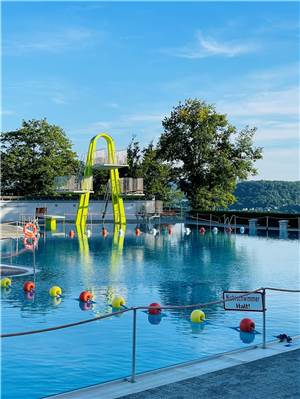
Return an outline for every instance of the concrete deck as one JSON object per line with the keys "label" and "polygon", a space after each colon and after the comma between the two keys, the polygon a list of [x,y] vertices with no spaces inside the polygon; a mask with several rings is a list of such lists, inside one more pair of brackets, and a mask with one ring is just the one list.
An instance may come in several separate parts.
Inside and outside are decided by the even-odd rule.
{"label": "concrete deck", "polygon": [[151,372],[138,375],[135,383],[130,383],[122,379],[61,394],[50,397],[54,399],[113,399],[117,398],[136,399],[187,399],[200,398],[204,395],[212,399],[216,398],[229,399],[239,399],[246,397],[253,399],[269,398],[282,399],[286,398],[295,399],[300,397],[300,383],[298,374],[300,363],[300,342],[299,337],[294,337],[292,345],[287,347],[285,343],[272,342],[268,344],[267,348],[255,347],[228,353],[200,361],[192,362]]}
{"label": "concrete deck", "polygon": [[295,399],[300,397],[300,381],[299,377],[300,361],[300,349],[294,351],[273,356],[254,361],[250,363],[240,365],[198,377],[187,379],[182,381],[130,395],[123,396],[122,399],[195,399],[207,397],[211,399],[239,399],[244,398],[259,399],[263,398],[282,399],[286,398]]}

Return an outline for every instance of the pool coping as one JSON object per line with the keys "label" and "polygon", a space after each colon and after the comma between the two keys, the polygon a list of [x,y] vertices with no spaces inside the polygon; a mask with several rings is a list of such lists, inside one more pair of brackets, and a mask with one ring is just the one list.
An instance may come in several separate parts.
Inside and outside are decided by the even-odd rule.
{"label": "pool coping", "polygon": [[198,360],[195,360],[143,373],[137,374],[135,383],[130,383],[129,380],[124,378],[98,384],[50,396],[44,397],[44,399],[93,399],[97,398],[114,399],[127,395],[140,392],[172,383],[214,372],[279,354],[295,350],[300,349],[300,335],[293,337],[293,342],[291,346],[285,346],[285,344],[277,341],[272,341],[267,343],[267,347],[263,350],[262,345],[252,345],[251,347],[243,348]]}
{"label": "pool coping", "polygon": [[[35,272],[33,268],[21,265],[20,266],[4,264],[5,263],[1,263],[0,266],[1,267],[5,267],[11,269],[12,273],[12,274],[8,274],[4,276],[4,275],[0,277],[8,277],[13,278],[22,277],[28,275],[34,274],[34,272],[37,273],[41,270],[35,268]],[[23,270],[23,272],[22,273],[14,274],[13,275],[14,270]]]}

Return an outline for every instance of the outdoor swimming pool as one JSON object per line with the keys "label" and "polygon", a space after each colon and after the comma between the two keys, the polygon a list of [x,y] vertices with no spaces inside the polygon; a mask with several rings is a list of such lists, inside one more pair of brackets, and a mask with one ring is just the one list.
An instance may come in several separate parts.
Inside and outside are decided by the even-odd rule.
{"label": "outdoor swimming pool", "polygon": [[[34,261],[39,271],[36,275],[36,293],[33,299],[27,299],[22,290],[22,285],[28,277],[15,277],[10,291],[2,290],[2,332],[12,332],[43,328],[86,319],[112,310],[109,304],[113,295],[120,294],[125,298],[128,306],[148,305],[153,302],[171,305],[202,303],[220,298],[223,290],[252,290],[262,286],[299,289],[298,251],[300,243],[295,239],[283,239],[219,233],[200,235],[196,229],[188,236],[184,235],[183,226],[179,224],[174,226],[172,236],[165,227],[157,237],[146,233],[136,238],[133,225],[128,224],[123,249],[113,239],[111,232],[105,240],[101,235],[101,225],[92,225],[92,237],[82,243],[63,235],[54,236],[50,233],[39,239],[38,248],[34,256],[31,250],[10,258],[4,257],[11,249],[10,241],[2,241],[3,263],[17,265],[32,266]],[[41,334],[2,339],[2,397],[6,399],[29,397],[33,399],[131,375],[132,312],[80,326]],[[255,320],[257,331],[262,332],[262,313],[226,312],[220,304],[205,309],[208,322],[200,327],[193,326],[189,320],[189,311],[165,311],[160,324],[151,324],[146,313],[139,311],[137,321],[137,373],[203,357],[261,342],[261,334],[254,335],[246,344],[241,340],[240,335],[233,327],[237,327],[241,318],[249,316]],[[267,339],[271,340],[280,333],[299,334],[299,294],[270,292],[267,296]],[[79,293],[86,289],[93,291],[95,303],[91,310],[84,311],[77,300]],[[62,302],[49,298],[48,290],[53,284],[63,288]],[[74,227],[66,225],[66,233]]]}

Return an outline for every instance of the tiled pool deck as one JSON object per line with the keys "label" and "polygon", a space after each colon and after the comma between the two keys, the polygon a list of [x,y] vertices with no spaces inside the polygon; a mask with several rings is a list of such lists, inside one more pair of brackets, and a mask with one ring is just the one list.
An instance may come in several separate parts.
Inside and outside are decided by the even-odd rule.
{"label": "tiled pool deck", "polygon": [[273,342],[268,344],[266,349],[255,347],[228,353],[201,361],[192,362],[138,375],[135,383],[129,383],[122,379],[50,397],[60,399],[112,399],[118,398],[135,399],[148,399],[152,398],[159,399],[190,399],[203,397],[229,399],[237,399],[248,397],[252,399],[260,398],[285,399],[283,398],[295,399],[300,397],[300,382],[299,378],[300,360],[300,336],[293,338],[292,346],[286,346],[286,343]]}

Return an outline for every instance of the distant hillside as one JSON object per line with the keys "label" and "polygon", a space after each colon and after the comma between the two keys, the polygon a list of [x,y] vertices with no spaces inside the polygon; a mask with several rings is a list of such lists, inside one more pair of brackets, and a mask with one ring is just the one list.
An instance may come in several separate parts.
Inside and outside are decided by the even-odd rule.
{"label": "distant hillside", "polygon": [[300,181],[291,182],[287,181],[274,181],[263,180],[259,181],[252,181],[242,182],[238,184],[235,193],[237,200],[237,202],[230,207],[230,209],[241,210],[274,211],[300,213]]}

